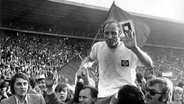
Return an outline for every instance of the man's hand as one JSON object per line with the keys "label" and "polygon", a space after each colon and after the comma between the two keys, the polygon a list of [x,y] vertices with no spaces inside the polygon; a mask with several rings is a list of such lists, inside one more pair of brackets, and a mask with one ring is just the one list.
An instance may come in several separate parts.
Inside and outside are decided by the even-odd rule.
{"label": "man's hand", "polygon": [[125,37],[122,38],[123,41],[126,47],[133,51],[141,62],[143,64],[149,67],[153,67],[153,63],[151,58],[148,54],[143,51],[137,46],[136,35],[133,31],[129,30],[126,30],[124,31]]}
{"label": "man's hand", "polygon": [[136,35],[133,31],[129,30],[125,30],[127,31],[124,31],[125,37],[122,38],[124,39],[122,39],[124,43],[127,48],[132,49],[136,47],[137,47]]}
{"label": "man's hand", "polygon": [[80,77],[81,78],[87,75],[87,68],[83,67],[82,67],[78,69],[77,73],[77,77]]}
{"label": "man's hand", "polygon": [[52,87],[54,83],[55,80],[54,77],[53,73],[49,72],[47,72],[47,77],[46,75],[45,81],[46,87]]}
{"label": "man's hand", "polygon": [[80,83],[82,79],[82,83],[86,85],[90,84],[89,83],[89,73],[87,68],[85,67],[83,67],[79,69],[77,73],[77,78],[79,83],[80,80]]}
{"label": "man's hand", "polygon": [[51,94],[54,93],[53,86],[55,81],[54,76],[55,75],[51,72],[47,72],[46,79],[45,77],[45,82],[47,89],[46,90],[47,94]]}

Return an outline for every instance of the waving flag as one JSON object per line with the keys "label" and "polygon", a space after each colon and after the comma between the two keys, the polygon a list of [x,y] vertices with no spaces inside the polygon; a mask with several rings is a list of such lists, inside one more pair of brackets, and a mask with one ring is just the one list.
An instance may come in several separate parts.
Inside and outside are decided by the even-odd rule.
{"label": "waving flag", "polygon": [[58,70],[58,73],[66,77],[67,78],[74,84],[75,79],[75,75],[82,61],[82,60],[78,54],[77,56],[72,59],[62,67]]}
{"label": "waving flag", "polygon": [[[70,80],[72,84],[74,84],[76,79],[75,80],[76,74],[76,73],[78,69],[81,64],[83,59],[82,58],[80,55],[78,55],[72,59],[58,70],[57,71],[57,72]],[[94,75],[90,70],[89,73],[90,79],[91,77],[94,81],[94,78],[96,80]]]}
{"label": "waving flag", "polygon": [[121,22],[129,20],[132,20],[133,22],[133,23],[135,30],[137,41],[139,47],[142,47],[145,43],[150,33],[150,29],[149,28],[144,22],[132,15],[123,10],[117,6],[116,6],[114,2],[113,3],[111,7],[105,20],[106,21],[113,20],[117,20],[115,21]]}

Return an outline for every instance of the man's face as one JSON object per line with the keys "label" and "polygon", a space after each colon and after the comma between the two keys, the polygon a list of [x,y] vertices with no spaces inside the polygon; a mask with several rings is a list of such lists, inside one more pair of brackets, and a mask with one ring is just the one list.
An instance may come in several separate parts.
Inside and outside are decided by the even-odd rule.
{"label": "man's face", "polygon": [[119,38],[120,34],[118,25],[116,24],[118,23],[109,23],[105,25],[104,32],[104,38],[109,48],[116,48],[119,42]]}
{"label": "man's face", "polygon": [[18,97],[23,97],[27,94],[28,88],[28,81],[21,78],[17,78],[14,84],[15,95],[20,96]]}
{"label": "man's face", "polygon": [[148,86],[147,84],[146,88],[146,92],[145,97],[146,104],[163,104],[162,99],[161,101],[157,100],[161,97],[159,96],[162,96],[162,92],[159,86],[158,85],[158,84],[153,85],[155,86]]}
{"label": "man's face", "polygon": [[45,79],[41,79],[38,83],[38,86],[42,91],[45,90],[46,86],[45,83]]}
{"label": "man's face", "polygon": [[67,87],[64,88],[60,91],[56,92],[57,95],[59,99],[60,98],[61,101],[65,102],[67,98]]}
{"label": "man's face", "polygon": [[94,104],[95,100],[92,98],[90,89],[86,88],[88,89],[84,89],[80,91],[79,96],[79,103],[82,104]]}

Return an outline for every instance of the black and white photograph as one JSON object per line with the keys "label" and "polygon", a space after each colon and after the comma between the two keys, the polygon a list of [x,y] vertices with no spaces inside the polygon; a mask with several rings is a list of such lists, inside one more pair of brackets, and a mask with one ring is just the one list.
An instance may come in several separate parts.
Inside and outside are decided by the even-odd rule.
{"label": "black and white photograph", "polygon": [[0,104],[184,104],[184,0],[0,0]]}

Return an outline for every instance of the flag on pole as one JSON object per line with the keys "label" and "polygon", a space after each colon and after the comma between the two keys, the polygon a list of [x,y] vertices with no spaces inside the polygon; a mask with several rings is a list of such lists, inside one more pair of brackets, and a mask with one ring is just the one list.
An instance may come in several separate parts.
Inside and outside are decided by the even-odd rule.
{"label": "flag on pole", "polygon": [[[67,63],[59,69],[58,70],[57,72],[70,80],[72,84],[75,84],[76,73],[81,64],[83,60],[81,56],[80,55],[79,53],[77,56],[72,59]],[[89,77],[96,81],[95,75],[90,71],[88,71],[89,73]]]}
{"label": "flag on pole", "polygon": [[67,63],[59,69],[58,68],[58,73],[69,79],[72,83],[73,85],[75,80],[75,75],[78,69],[82,62],[82,60],[80,56],[78,55],[72,59]]}
{"label": "flag on pole", "polygon": [[105,20],[105,22],[108,21],[113,20],[117,20],[115,21],[121,22],[129,20],[132,20],[135,30],[137,41],[139,47],[142,47],[145,43],[150,33],[150,30],[148,26],[141,20],[132,15],[118,7],[119,6],[116,6],[114,2],[113,3],[109,11]]}

